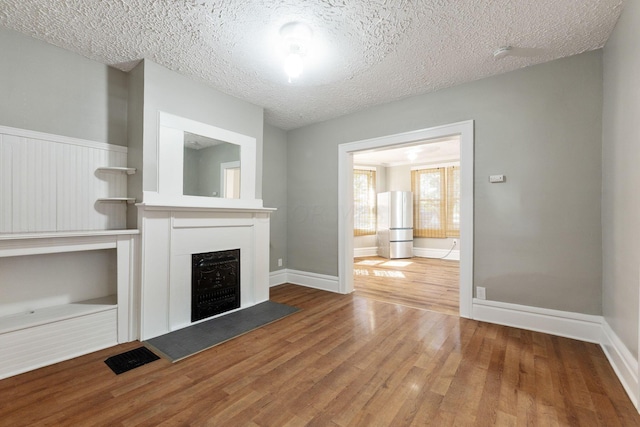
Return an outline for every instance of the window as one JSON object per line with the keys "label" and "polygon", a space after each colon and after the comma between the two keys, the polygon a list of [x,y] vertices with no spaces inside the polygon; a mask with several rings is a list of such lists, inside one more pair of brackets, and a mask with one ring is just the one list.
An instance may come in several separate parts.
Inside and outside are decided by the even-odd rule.
{"label": "window", "polygon": [[412,171],[412,188],[414,200],[414,237],[433,237],[438,238],[459,237],[460,233],[460,173],[459,166],[437,168],[417,170]]}
{"label": "window", "polygon": [[376,174],[375,170],[354,169],[354,236],[374,235],[376,232]]}

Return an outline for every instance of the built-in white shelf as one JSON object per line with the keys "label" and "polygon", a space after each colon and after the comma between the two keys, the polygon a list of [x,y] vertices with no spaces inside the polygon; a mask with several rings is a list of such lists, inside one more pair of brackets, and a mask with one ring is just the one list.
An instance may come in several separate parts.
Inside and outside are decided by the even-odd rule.
{"label": "built-in white shelf", "polygon": [[[133,275],[132,269],[134,241],[140,230],[111,230],[11,233],[0,234],[0,258],[116,249],[116,266],[115,289],[112,283],[99,283],[93,295],[101,297],[95,299],[81,300],[85,294],[83,282],[57,286],[49,296],[53,304],[43,306],[43,299],[38,292],[38,287],[32,285],[24,291],[29,293],[20,302],[21,307],[19,312],[8,305],[2,306],[3,302],[0,297],[0,307],[4,308],[4,315],[0,317],[0,360],[4,361],[0,368],[0,379],[82,355],[137,338],[131,306]],[[17,279],[14,284],[2,283],[6,286],[22,286]],[[64,303],[67,298],[72,302]]]}
{"label": "built-in white shelf", "polygon": [[83,301],[37,309],[11,315],[0,317],[0,334],[36,327],[42,325],[88,315],[104,311],[117,309],[117,295],[110,295],[104,297]]}
{"label": "built-in white shelf", "polygon": [[6,240],[9,241],[13,240],[15,241],[29,239],[41,239],[64,238],[88,238],[104,236],[133,235],[141,233],[138,229],[121,229],[117,230],[89,230],[85,231],[81,230],[77,231],[47,232],[19,233],[12,233],[0,234],[0,241]]}
{"label": "built-in white shelf", "polygon": [[[96,172],[107,172],[126,173],[127,175],[131,175],[136,173],[136,168],[124,167],[106,166],[96,168]],[[128,204],[132,204],[136,202],[135,198],[123,197],[108,197],[104,198],[98,198],[97,201],[100,202],[125,202]]]}
{"label": "built-in white shelf", "polygon": [[132,204],[136,202],[136,198],[120,197],[111,197],[107,198],[98,198],[97,201],[100,202],[125,202],[129,204]]}
{"label": "built-in white shelf", "polygon": [[136,172],[136,168],[124,167],[99,167],[95,170],[99,171],[112,172],[120,172],[125,173],[129,175],[135,174]]}

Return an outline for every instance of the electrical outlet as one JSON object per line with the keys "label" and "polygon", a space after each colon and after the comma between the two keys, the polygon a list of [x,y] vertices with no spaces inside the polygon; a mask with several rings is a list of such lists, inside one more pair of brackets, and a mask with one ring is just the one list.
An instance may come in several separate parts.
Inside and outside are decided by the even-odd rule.
{"label": "electrical outlet", "polygon": [[476,290],[476,296],[477,298],[482,300],[486,300],[486,288],[484,287],[477,287]]}
{"label": "electrical outlet", "polygon": [[279,267],[283,266],[283,262],[282,258],[279,258],[278,261],[278,265]]}
{"label": "electrical outlet", "polygon": [[458,240],[457,239],[453,239],[453,244],[455,247],[458,243]]}

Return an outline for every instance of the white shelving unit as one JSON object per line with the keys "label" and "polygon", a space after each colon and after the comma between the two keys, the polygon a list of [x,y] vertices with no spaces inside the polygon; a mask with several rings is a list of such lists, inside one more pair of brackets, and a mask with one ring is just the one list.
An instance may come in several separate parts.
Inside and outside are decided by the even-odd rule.
{"label": "white shelving unit", "polygon": [[112,172],[123,172],[129,175],[135,174],[136,173],[136,169],[135,168],[123,167],[100,167],[96,169],[97,171]]}
{"label": "white shelving unit", "polygon": [[[128,175],[136,174],[136,169],[128,167],[97,167],[96,172],[126,173],[124,174]],[[135,198],[123,197],[108,197],[104,198],[98,198],[97,201],[100,202],[125,202],[129,204],[132,204],[136,202]]]}
{"label": "white shelving unit", "polygon": [[121,197],[112,197],[110,198],[98,198],[97,201],[102,202],[125,202],[129,204],[131,204],[135,203],[136,199],[135,198]]}
{"label": "white shelving unit", "polygon": [[[131,268],[134,254],[134,241],[139,230],[102,230],[104,231],[77,232],[24,233],[9,235],[0,235],[0,257],[15,257],[111,249],[116,250],[116,294],[93,299],[41,307],[37,290],[34,290],[33,301],[34,308],[0,317],[0,360],[4,361],[0,368],[0,379],[135,339],[135,314],[133,310],[133,273]],[[20,282],[11,285],[20,286]],[[0,309],[3,303],[0,299]]]}
{"label": "white shelving unit", "polygon": [[38,309],[31,310],[24,312],[6,316],[0,317],[0,334],[3,334],[26,329],[32,328],[46,324],[89,315],[100,312],[117,309],[117,295],[110,295],[105,297]]}

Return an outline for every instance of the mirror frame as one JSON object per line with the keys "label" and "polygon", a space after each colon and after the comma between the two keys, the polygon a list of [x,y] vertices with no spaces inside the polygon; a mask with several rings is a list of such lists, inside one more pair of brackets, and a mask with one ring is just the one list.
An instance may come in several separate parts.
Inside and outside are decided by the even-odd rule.
{"label": "mirror frame", "polygon": [[[158,151],[158,191],[155,195],[145,191],[144,198],[146,202],[179,206],[212,207],[252,207],[261,205],[255,197],[256,177],[256,138],[164,112],[159,112]],[[183,195],[184,141],[184,131],[240,146],[240,162],[241,168],[240,199],[226,199],[213,197]]]}

